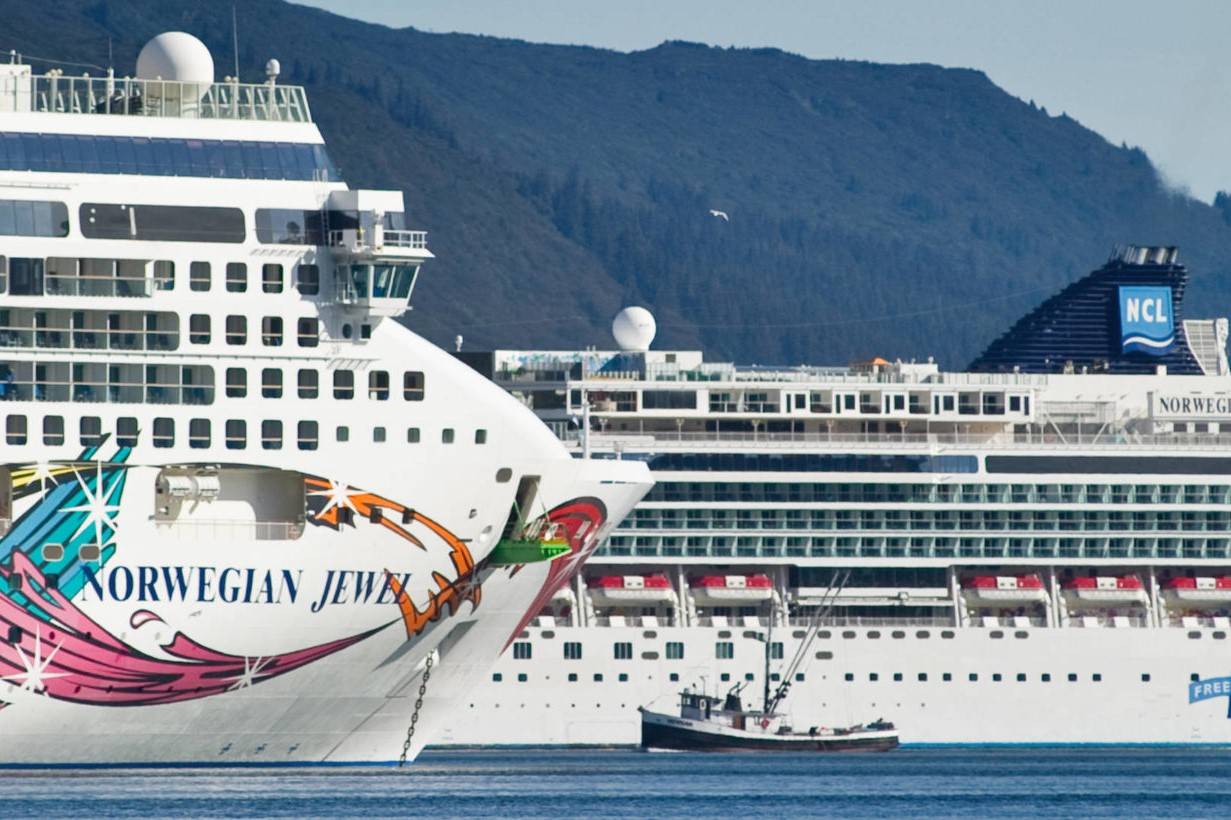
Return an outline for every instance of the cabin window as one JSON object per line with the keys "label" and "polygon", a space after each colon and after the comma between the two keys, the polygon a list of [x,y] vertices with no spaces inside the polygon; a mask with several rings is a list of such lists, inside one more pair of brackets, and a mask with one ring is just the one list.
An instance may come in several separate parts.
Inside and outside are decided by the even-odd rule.
{"label": "cabin window", "polygon": [[1092,682],[1102,682],[1102,677],[1101,673],[1092,673]]}
{"label": "cabin window", "polygon": [[263,398],[277,399],[282,397],[283,391],[283,381],[282,370],[279,368],[264,368],[262,371],[262,381],[261,392]]}
{"label": "cabin window", "polygon": [[684,646],[683,642],[675,641],[667,641],[665,647],[666,659],[671,660],[680,660],[684,658]]}
{"label": "cabin window", "polygon": [[225,393],[228,398],[243,398],[247,396],[246,375],[246,369],[241,367],[234,367],[226,369],[226,380]]}
{"label": "cabin window", "polygon": [[246,263],[240,262],[232,262],[227,264],[225,273],[226,277],[226,292],[241,293],[246,292],[248,275]]}
{"label": "cabin window", "polygon": [[631,642],[615,642],[613,645],[613,655],[616,660],[631,660],[633,656],[632,646]]}
{"label": "cabin window", "polygon": [[153,205],[131,205],[104,203],[83,203],[79,210],[79,226],[85,238],[130,240],[241,243],[245,240],[245,224],[243,211],[237,208],[219,207]]}
{"label": "cabin window", "polygon": [[[1078,679],[1078,675],[1075,673],[1068,673],[1067,678],[1069,682],[1076,682]],[[1195,680],[1195,675],[1194,678]]]}
{"label": "cabin window", "polygon": [[316,450],[318,446],[319,436],[319,426],[317,421],[299,421],[297,428],[298,447],[302,450]]}
{"label": "cabin window", "polygon": [[278,420],[263,420],[261,427],[261,437],[262,449],[269,450],[280,450],[282,447],[282,422]]}
{"label": "cabin window", "polygon": [[205,449],[210,447],[211,437],[211,424],[209,418],[195,418],[190,420],[188,438],[190,448],[199,449]]}
{"label": "cabin window", "polygon": [[209,344],[211,339],[211,320],[209,314],[194,314],[190,316],[189,327],[189,339],[192,344]]}
{"label": "cabin window", "polygon": [[68,235],[68,213],[66,205],[62,202],[48,201],[0,199],[0,236],[24,236],[63,237]]}
{"label": "cabin window", "polygon": [[369,399],[382,401],[388,399],[389,393],[389,375],[387,371],[379,370],[374,370],[369,373]]}
{"label": "cabin window", "polygon": [[525,641],[521,641],[513,643],[513,655],[514,659],[523,660],[529,660],[532,656],[532,643]]}
{"label": "cabin window", "polygon": [[442,444],[451,444],[454,442],[455,432],[453,428],[444,428],[442,431]]}
{"label": "cabin window", "polygon": [[582,660],[582,644],[579,642],[563,642],[563,657],[568,660]]}
{"label": "cabin window", "polygon": [[299,347],[305,347],[310,348],[319,346],[319,319],[312,317],[305,317],[297,320],[297,339]]}
{"label": "cabin window", "polygon": [[407,429],[407,443],[416,444],[420,442],[421,438],[420,428],[416,427],[411,427]]}
{"label": "cabin window", "polygon": [[65,440],[65,430],[64,421],[62,416],[54,415],[43,417],[43,439],[44,445],[51,446],[58,446],[64,444]]}
{"label": "cabin window", "polygon": [[6,419],[6,443],[10,445],[24,445],[27,441],[28,436],[27,423],[27,419],[25,415],[9,415]]}
{"label": "cabin window", "polygon": [[475,430],[474,441],[476,445],[482,445],[487,443],[487,430],[481,428]]}
{"label": "cabin window", "polygon": [[199,261],[195,261],[190,264],[190,290],[198,292],[205,292],[210,290],[211,286],[211,267],[209,262]]}
{"label": "cabin window", "polygon": [[271,263],[267,263],[262,266],[262,292],[267,293],[274,294],[283,292],[283,268],[281,264]]}
{"label": "cabin window", "polygon": [[354,394],[354,371],[340,369],[333,372],[333,395],[335,399],[341,399],[348,400],[353,398]]}
{"label": "cabin window", "polygon": [[406,371],[404,374],[404,399],[407,401],[421,401],[424,399],[425,391],[424,387],[425,383],[424,373],[420,371]]}
{"label": "cabin window", "polygon": [[138,420],[134,417],[118,417],[116,425],[116,436],[117,444],[122,447],[136,447],[138,443]]}
{"label": "cabin window", "polygon": [[376,443],[384,443],[387,439],[387,429],[383,426],[377,426],[373,428],[373,441]]}
{"label": "cabin window", "polygon": [[281,317],[273,316],[267,316],[262,318],[262,342],[263,346],[277,347],[282,345],[283,341],[283,321]]}
{"label": "cabin window", "polygon": [[733,642],[727,641],[720,641],[715,643],[715,655],[717,659],[734,659],[734,646]]}
{"label": "cabin window", "polygon": [[81,446],[86,447],[94,447],[102,444],[102,427],[100,418],[87,416],[80,419],[79,424],[79,438]]}
{"label": "cabin window", "polygon": [[319,373],[313,369],[300,369],[298,372],[298,397],[302,399],[314,399],[318,397],[319,393]]}
{"label": "cabin window", "polygon": [[158,417],[153,420],[153,432],[152,439],[154,448],[171,448],[174,444],[174,421],[172,418]]}
{"label": "cabin window", "polygon": [[246,422],[243,420],[227,420],[225,424],[225,445],[227,449],[234,450],[246,449]]}
{"label": "cabin window", "polygon": [[335,432],[335,438],[337,442],[344,443],[349,441],[349,428],[346,426],[337,426]]}
{"label": "cabin window", "polygon": [[297,267],[297,286],[298,292],[302,295],[318,295],[320,290],[320,276],[319,267],[314,264],[302,264]]}
{"label": "cabin window", "polygon": [[237,315],[231,315],[226,317],[226,343],[229,345],[242,345],[246,344],[247,329],[247,321],[245,316]]}

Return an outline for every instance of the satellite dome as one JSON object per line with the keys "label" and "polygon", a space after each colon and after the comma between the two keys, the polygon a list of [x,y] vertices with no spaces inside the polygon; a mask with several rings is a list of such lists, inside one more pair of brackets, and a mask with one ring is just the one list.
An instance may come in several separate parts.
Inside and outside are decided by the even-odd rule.
{"label": "satellite dome", "polygon": [[135,66],[138,79],[153,80],[158,79],[199,84],[212,84],[214,80],[214,63],[206,46],[193,35],[183,32],[167,32],[158,35],[149,41],[140,52]]}
{"label": "satellite dome", "polygon": [[654,317],[647,309],[637,306],[623,308],[615,317],[612,324],[612,333],[619,347],[624,351],[644,352],[648,349],[656,333],[656,323]]}

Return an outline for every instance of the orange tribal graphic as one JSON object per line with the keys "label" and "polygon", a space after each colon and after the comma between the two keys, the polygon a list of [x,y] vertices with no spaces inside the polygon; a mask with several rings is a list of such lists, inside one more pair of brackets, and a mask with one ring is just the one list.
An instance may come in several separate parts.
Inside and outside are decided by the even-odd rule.
{"label": "orange tribal graphic", "polygon": [[451,581],[438,571],[431,574],[438,589],[429,593],[428,603],[421,610],[414,604],[404,587],[392,573],[386,571],[386,578],[397,600],[409,639],[417,635],[429,624],[455,612],[465,600],[477,607],[481,599],[481,587],[475,574],[475,562],[467,545],[455,535],[437,522],[410,508],[381,496],[317,477],[305,476],[310,523],[339,530],[344,526],[356,527],[356,518],[366,519],[370,523],[384,527],[425,552],[429,548],[409,528],[415,524],[421,525],[450,547],[449,556],[457,577]]}

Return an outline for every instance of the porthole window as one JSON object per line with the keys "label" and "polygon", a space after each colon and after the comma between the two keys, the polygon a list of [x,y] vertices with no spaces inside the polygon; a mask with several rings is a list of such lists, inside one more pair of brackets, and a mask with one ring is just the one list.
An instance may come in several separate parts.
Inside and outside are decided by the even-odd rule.
{"label": "porthole window", "polygon": [[955,633],[950,630],[943,630],[941,633],[941,639],[952,639],[955,637]]}
{"label": "porthole window", "polygon": [[928,639],[930,636],[930,632],[926,630],[920,630],[916,632],[916,638],[921,639]]}
{"label": "porthole window", "polygon": [[989,633],[989,637],[992,639],[1003,639],[1004,635],[1003,631],[998,630],[994,630]]}
{"label": "porthole window", "polygon": [[848,630],[843,632],[842,633],[842,639],[852,639],[856,638],[856,632]]}
{"label": "porthole window", "polygon": [[881,636],[881,632],[874,630],[872,630],[867,633],[866,637],[869,639],[879,639]]}
{"label": "porthole window", "polygon": [[[510,481],[512,477],[512,469],[507,467],[498,469],[496,476],[497,483],[506,483]],[[416,427],[411,429],[417,429]]]}
{"label": "porthole window", "polygon": [[978,673],[969,673],[968,678],[969,682],[978,682]]}
{"label": "porthole window", "polygon": [[879,680],[879,674],[874,672],[869,674],[867,679],[871,682],[875,682]]}
{"label": "porthole window", "polygon": [[233,450],[241,450],[246,448],[246,422],[243,420],[233,420],[226,420],[225,429],[225,443],[226,449]]}
{"label": "porthole window", "polygon": [[1017,673],[1016,678],[1017,682],[1026,682],[1027,678],[1026,673]]}
{"label": "porthole window", "polygon": [[896,630],[891,633],[891,637],[895,639],[902,639],[906,637],[906,633],[900,630]]}
{"label": "porthole window", "polygon": [[1092,673],[1092,682],[1102,682],[1102,677],[1101,673]]}
{"label": "porthole window", "polygon": [[833,657],[833,652],[825,650],[815,652],[815,658],[822,660],[831,660]]}
{"label": "porthole window", "polygon": [[899,672],[895,672],[897,673],[893,673],[893,680],[896,682],[901,682],[903,679],[903,674]]}
{"label": "porthole window", "polygon": [[1148,673],[1141,673],[1141,682],[1149,682],[1151,679],[1151,675]]}

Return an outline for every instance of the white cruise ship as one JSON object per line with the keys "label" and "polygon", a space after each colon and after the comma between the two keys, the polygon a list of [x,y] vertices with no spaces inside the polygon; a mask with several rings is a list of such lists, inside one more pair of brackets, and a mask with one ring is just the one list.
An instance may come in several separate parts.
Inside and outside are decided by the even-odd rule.
{"label": "white cruise ship", "polygon": [[302,88],[278,84],[275,60],[264,83],[216,82],[212,57],[196,38],[175,31],[155,38],[141,52],[134,77],[39,74],[19,60],[0,66],[0,711],[0,765],[169,763],[250,764],[386,761],[412,758],[465,688],[486,675],[499,652],[651,485],[645,464],[576,460],[543,423],[503,391],[393,320],[406,311],[421,265],[430,259],[425,232],[408,229],[401,192],[347,189],[331,162]]}
{"label": "white cruise ship", "polygon": [[[933,363],[873,360],[845,368],[744,368],[704,361],[698,352],[646,350],[652,330],[623,339],[624,351],[467,353],[464,357],[549,420],[579,453],[650,464],[657,484],[574,582],[537,615],[442,735],[454,744],[636,744],[639,706],[670,708],[683,687],[720,695],[739,683],[763,691],[763,639],[771,641],[770,682],[776,686],[818,609],[833,603],[784,703],[796,727],[843,726],[881,716],[898,726],[903,743],[1229,743],[1231,732],[1231,383],[1225,354],[1227,322],[1182,319],[1187,273],[1173,248],[1128,248],[1021,319],[964,372],[943,372]],[[635,309],[617,321],[625,331],[650,321]]]}

